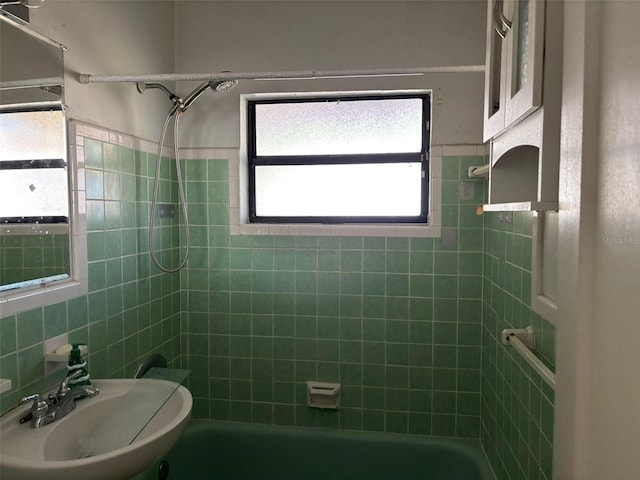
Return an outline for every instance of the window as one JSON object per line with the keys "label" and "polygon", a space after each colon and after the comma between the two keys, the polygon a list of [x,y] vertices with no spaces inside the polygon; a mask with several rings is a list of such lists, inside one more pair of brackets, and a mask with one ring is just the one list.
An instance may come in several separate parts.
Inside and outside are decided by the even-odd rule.
{"label": "window", "polygon": [[428,179],[430,98],[427,93],[365,96],[332,96],[305,98],[250,100],[248,104],[249,221],[256,223],[426,223],[428,208]]}
{"label": "window", "polygon": [[[68,181],[67,176],[65,130],[64,116],[61,108],[41,110],[35,109],[4,112],[0,113],[0,187],[0,224],[30,223],[68,223],[69,210]],[[37,141],[34,141],[34,132],[37,132]]]}
{"label": "window", "polygon": [[[88,287],[88,266],[84,169],[84,159],[76,156],[83,153],[82,141],[76,134],[76,122],[67,123],[64,110],[64,47],[38,34],[9,22],[3,22],[0,33],[2,48],[2,67],[0,71],[0,209],[0,254],[0,290],[0,316],[12,315],[68,300],[86,294]],[[54,272],[48,270],[50,266],[59,266],[57,259],[63,259],[64,267]],[[47,268],[36,281],[32,274],[34,269]],[[21,281],[25,282],[20,288],[6,287]],[[15,273],[25,273],[21,278],[16,278]],[[73,148],[67,151],[69,139]],[[11,277],[2,276],[6,271]],[[27,282],[37,283],[29,287]]]}

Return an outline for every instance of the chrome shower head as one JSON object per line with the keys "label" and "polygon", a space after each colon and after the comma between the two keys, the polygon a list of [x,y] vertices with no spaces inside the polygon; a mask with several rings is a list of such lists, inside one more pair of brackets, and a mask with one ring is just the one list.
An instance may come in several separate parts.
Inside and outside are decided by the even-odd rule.
{"label": "chrome shower head", "polygon": [[214,80],[209,83],[209,85],[214,91],[219,92],[226,92],[234,87],[238,84],[238,80],[234,79],[230,79],[228,80]]}
{"label": "chrome shower head", "polygon": [[187,109],[207,88],[211,88],[213,90],[217,92],[224,92],[234,87],[239,82],[236,80],[213,80],[209,81],[205,81],[191,92],[186,98],[183,103],[181,109],[183,111]]}
{"label": "chrome shower head", "polygon": [[174,104],[171,114],[172,114],[178,111],[184,112],[207,88],[211,88],[214,92],[225,92],[236,86],[238,84],[238,80],[232,79],[227,80],[213,80],[205,81],[197,87],[183,100],[172,92],[166,87],[159,83],[137,82],[136,87],[139,93],[143,93],[148,89],[160,89],[167,95]]}

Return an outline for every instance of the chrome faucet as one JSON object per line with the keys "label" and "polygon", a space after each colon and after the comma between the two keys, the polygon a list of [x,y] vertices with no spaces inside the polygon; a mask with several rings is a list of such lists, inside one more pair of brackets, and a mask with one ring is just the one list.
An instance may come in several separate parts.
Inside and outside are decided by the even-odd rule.
{"label": "chrome faucet", "polygon": [[79,376],[82,372],[78,371],[64,378],[59,387],[57,393],[52,393],[46,398],[38,394],[30,395],[19,400],[20,405],[33,401],[30,413],[32,415],[30,424],[31,428],[40,428],[68,415],[76,407],[76,401],[82,398],[95,396],[100,393],[98,388],[91,385],[79,386],[73,389],[69,389],[69,381]]}
{"label": "chrome faucet", "polygon": [[69,385],[70,381],[79,377],[83,373],[78,370],[73,373],[65,377],[60,384],[58,390],[56,394],[50,393],[48,398],[52,399],[56,397],[59,399],[65,397],[70,390]]}

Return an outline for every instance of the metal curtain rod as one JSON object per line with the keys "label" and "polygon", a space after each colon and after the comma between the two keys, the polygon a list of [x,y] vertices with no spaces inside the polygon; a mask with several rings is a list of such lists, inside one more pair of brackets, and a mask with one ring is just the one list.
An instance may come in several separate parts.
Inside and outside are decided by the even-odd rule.
{"label": "metal curtain rod", "polygon": [[157,82],[178,81],[233,80],[264,80],[297,79],[344,78],[422,75],[429,74],[456,73],[482,73],[486,70],[484,65],[465,65],[459,66],[424,67],[387,69],[333,70],[276,71],[256,72],[224,72],[177,74],[121,74],[107,75],[79,74],[79,80],[81,84],[132,82],[146,82],[153,81]]}

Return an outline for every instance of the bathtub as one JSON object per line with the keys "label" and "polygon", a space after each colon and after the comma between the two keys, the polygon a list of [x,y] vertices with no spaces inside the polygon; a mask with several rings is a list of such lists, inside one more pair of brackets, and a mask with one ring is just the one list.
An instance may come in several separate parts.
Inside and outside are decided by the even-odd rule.
{"label": "bathtub", "polygon": [[211,480],[373,480],[495,480],[477,441],[401,434],[360,432],[301,427],[291,427],[219,422],[204,420],[192,420],[181,439],[165,458],[168,463],[168,476],[158,476],[157,466],[134,479],[136,480],[166,478],[170,480],[204,479]]}

